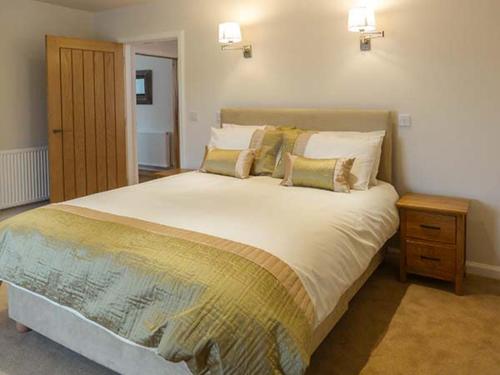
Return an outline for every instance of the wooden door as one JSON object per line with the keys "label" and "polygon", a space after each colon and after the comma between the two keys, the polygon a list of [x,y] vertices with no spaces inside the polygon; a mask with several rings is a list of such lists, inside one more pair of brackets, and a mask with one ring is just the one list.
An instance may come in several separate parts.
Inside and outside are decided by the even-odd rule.
{"label": "wooden door", "polygon": [[46,47],[48,99],[49,162],[50,166],[50,202],[59,202],[127,185],[124,93],[124,70],[123,45],[117,43],[47,36]]}

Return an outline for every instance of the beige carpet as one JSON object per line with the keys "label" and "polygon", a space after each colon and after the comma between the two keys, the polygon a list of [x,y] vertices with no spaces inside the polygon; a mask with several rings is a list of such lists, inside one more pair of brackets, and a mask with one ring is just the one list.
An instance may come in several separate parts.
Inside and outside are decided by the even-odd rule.
{"label": "beige carpet", "polygon": [[313,356],[309,374],[340,374],[344,375],[365,374],[390,375],[394,374],[443,375],[500,375],[500,282],[475,276],[467,276],[465,283],[465,295],[460,297],[452,293],[451,284],[411,276],[411,285],[397,282],[397,258],[388,260],[372,277],[351,303],[350,309]]}
{"label": "beige carpet", "polygon": [[486,283],[481,282],[477,284],[486,287],[477,294],[459,298],[447,292],[420,286],[410,286],[381,343],[372,353],[367,364],[361,374],[448,374],[459,375],[474,374],[489,375],[500,374],[500,299],[498,289],[489,291],[497,294],[488,294]]}
{"label": "beige carpet", "polygon": [[[450,292],[451,288],[448,284],[413,278],[414,284],[403,284],[396,281],[397,268],[390,258],[372,277],[353,300],[349,310],[313,356],[308,375],[317,374],[382,374],[387,375],[396,374],[449,375],[472,374],[490,375],[500,374],[500,282],[469,276],[466,281],[466,296],[458,297]],[[33,332],[24,335],[16,334],[14,323],[7,318],[6,289],[4,285],[0,289],[0,375],[114,374],[113,373]]]}

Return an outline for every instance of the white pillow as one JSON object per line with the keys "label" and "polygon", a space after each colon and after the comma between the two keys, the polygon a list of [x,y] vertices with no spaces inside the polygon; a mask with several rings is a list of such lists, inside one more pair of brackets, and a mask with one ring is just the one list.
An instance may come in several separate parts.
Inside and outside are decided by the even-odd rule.
{"label": "white pillow", "polygon": [[245,150],[249,148],[251,140],[253,135],[256,130],[248,126],[232,128],[211,128],[211,136],[210,141],[208,146],[214,148],[230,150]]}
{"label": "white pillow", "polygon": [[250,128],[254,130],[264,130],[268,127],[265,125],[245,125],[229,124],[223,123],[222,126],[223,129],[236,128]]}
{"label": "white pillow", "polygon": [[365,132],[345,131],[334,131],[330,132],[326,131],[320,133],[327,135],[334,135],[340,137],[350,138],[357,139],[361,138],[366,139],[372,139],[379,143],[377,150],[376,158],[372,169],[372,173],[370,177],[370,186],[374,186],[377,185],[377,178],[379,170],[380,163],[382,151],[382,146],[384,138],[386,133],[384,129],[380,131]]}
{"label": "white pillow", "polygon": [[339,135],[338,132],[321,132],[311,135],[303,153],[305,157],[321,159],[324,158],[355,158],[354,164],[351,170],[350,183],[352,189],[359,190],[368,190],[373,172],[378,159],[380,162],[380,156],[379,151],[381,143],[380,137],[349,136],[346,134]]}

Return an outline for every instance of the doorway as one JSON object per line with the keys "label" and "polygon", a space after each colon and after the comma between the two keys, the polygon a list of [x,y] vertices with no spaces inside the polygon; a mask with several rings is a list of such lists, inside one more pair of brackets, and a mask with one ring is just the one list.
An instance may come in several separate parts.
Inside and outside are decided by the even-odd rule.
{"label": "doorway", "polygon": [[155,178],[156,173],[175,168],[179,168],[179,134],[177,62],[178,64],[177,41],[176,40],[131,43],[134,50],[134,63],[136,75],[135,87],[136,105],[135,113],[136,131],[137,163],[139,182],[144,182]]}
{"label": "doorway", "polygon": [[177,32],[161,35],[139,37],[120,41],[125,43],[125,63],[127,96],[127,167],[129,184],[143,182],[155,178],[157,173],[167,170],[181,168],[183,156],[183,76],[183,32]]}

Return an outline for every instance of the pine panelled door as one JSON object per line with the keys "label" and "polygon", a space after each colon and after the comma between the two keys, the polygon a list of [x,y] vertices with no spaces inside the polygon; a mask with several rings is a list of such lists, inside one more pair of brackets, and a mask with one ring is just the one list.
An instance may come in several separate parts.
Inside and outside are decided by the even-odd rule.
{"label": "pine panelled door", "polygon": [[47,36],[46,45],[48,101],[49,159],[50,169],[50,202],[59,202],[127,185],[124,92],[124,68],[123,45],[117,43]]}

